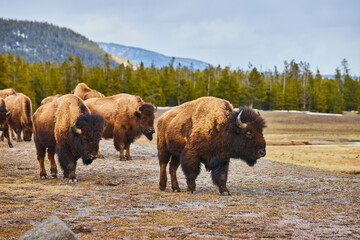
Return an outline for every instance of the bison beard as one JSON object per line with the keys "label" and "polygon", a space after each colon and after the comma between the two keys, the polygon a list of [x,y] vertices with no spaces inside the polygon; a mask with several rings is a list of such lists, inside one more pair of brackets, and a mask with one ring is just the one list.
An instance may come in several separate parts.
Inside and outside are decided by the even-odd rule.
{"label": "bison beard", "polygon": [[265,155],[265,141],[262,133],[265,123],[259,114],[248,108],[244,108],[237,112],[233,111],[231,104],[227,101],[211,97],[204,97],[174,108],[161,116],[158,121],[158,155],[160,167],[160,180],[159,184],[160,190],[165,190],[167,181],[166,170],[166,166],[170,161],[170,170],[171,182],[173,191],[180,191],[177,180],[176,171],[180,164],[187,180],[188,192],[194,193],[196,188],[195,181],[201,170],[201,163],[204,164],[206,169],[211,172],[212,182],[218,186],[220,194],[231,195],[226,186],[230,160],[230,158],[240,158],[246,162],[249,166],[254,166],[257,160]]}

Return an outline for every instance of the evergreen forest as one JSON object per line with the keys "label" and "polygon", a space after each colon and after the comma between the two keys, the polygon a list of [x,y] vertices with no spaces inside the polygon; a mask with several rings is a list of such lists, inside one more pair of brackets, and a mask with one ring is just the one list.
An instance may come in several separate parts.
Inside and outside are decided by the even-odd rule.
{"label": "evergreen forest", "polygon": [[127,93],[140,96],[146,101],[161,106],[174,106],[204,96],[214,96],[229,100],[234,107],[243,106],[249,106],[257,109],[268,110],[295,110],[312,111],[328,113],[341,113],[345,111],[360,111],[360,83],[358,78],[351,77],[349,71],[349,65],[346,59],[342,60],[339,67],[335,69],[335,79],[322,77],[319,70],[313,74],[308,63],[291,61],[284,61],[284,72],[278,72],[276,66],[273,71],[260,71],[250,63],[247,70],[232,70],[228,67],[217,67],[209,66],[201,71],[178,65],[174,67],[174,59],[166,66],[159,69],[154,67],[145,68],[143,63],[137,70],[122,65],[112,66],[109,55],[105,54],[102,65],[90,66],[85,65],[79,56],[68,55],[67,60],[62,62],[41,61],[30,63],[19,55],[14,56],[10,53],[2,53],[0,57],[0,89],[13,88],[18,92],[22,92],[32,99],[34,110],[40,105],[41,100],[50,95],[70,93],[78,83],[83,82],[107,96],[123,93]]}

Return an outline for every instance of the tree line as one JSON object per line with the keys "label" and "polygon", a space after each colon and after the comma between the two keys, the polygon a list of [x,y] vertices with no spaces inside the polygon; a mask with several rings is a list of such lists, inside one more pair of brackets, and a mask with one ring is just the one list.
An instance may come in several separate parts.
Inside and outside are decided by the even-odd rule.
{"label": "tree line", "polygon": [[297,63],[293,60],[289,62],[284,61],[284,70],[281,74],[275,66],[273,71],[261,71],[249,64],[248,70],[232,70],[228,67],[223,68],[210,66],[201,71],[179,65],[174,66],[174,59],[166,66],[159,69],[154,67],[145,68],[142,62],[137,70],[122,64],[111,68],[110,58],[106,53],[104,57],[102,66],[85,66],[80,57],[69,54],[67,61],[59,62],[40,61],[33,63],[27,63],[20,55],[14,56],[10,53],[0,54],[0,88],[12,88],[29,96],[32,100],[34,110],[38,107],[42,99],[50,95],[70,93],[78,83],[83,82],[107,96],[123,93],[127,93],[140,96],[146,101],[151,102],[159,106],[174,106],[204,96],[213,96],[227,99],[235,106],[248,106],[259,109],[268,110],[301,110],[334,113],[340,113],[344,111],[360,111],[360,84],[359,79],[350,76],[349,64],[346,59],[342,60],[340,67],[336,68],[334,79],[321,76],[319,69],[314,75],[310,70],[309,64],[304,62]]}

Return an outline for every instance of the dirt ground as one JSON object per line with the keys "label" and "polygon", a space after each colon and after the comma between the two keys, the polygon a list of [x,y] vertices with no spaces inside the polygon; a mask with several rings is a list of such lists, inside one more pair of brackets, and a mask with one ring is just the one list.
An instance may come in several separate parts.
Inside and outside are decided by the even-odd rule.
{"label": "dirt ground", "polygon": [[[79,159],[77,170],[78,183],[72,185],[60,177],[40,180],[38,163],[33,142],[14,142],[14,148],[10,150],[5,142],[0,142],[0,239],[18,239],[21,235],[52,215],[59,217],[82,239],[230,239],[262,239],[266,238],[287,239],[360,239],[360,175],[323,170],[311,167],[279,162],[298,151],[303,152],[300,147],[282,145],[291,142],[300,144],[355,141],[360,139],[360,129],[358,115],[352,114],[342,119],[319,120],[318,124],[311,116],[261,112],[269,124],[264,136],[272,145],[267,148],[268,155],[251,168],[240,160],[231,159],[228,183],[232,196],[221,196],[211,181],[210,174],[203,169],[197,180],[197,194],[187,194],[184,176],[179,167],[178,174],[179,182],[182,192],[173,194],[168,181],[168,189],[162,193],[158,187],[159,169],[157,160],[156,139],[150,142],[143,137],[131,146],[133,161],[121,162],[111,140],[101,140],[100,149],[106,159],[98,159],[88,166],[84,166]],[[354,154],[348,158],[353,162],[360,161]],[[314,129],[301,131],[301,125]],[[318,157],[327,158],[319,153]],[[328,133],[325,129],[334,129]],[[354,149],[360,152],[360,147]],[[346,149],[340,154],[346,154]]]}

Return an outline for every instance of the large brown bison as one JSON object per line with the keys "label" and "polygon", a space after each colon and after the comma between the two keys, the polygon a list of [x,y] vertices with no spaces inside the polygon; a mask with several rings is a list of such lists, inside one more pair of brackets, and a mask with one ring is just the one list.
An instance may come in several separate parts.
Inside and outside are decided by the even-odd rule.
{"label": "large brown bison", "polygon": [[64,95],[60,94],[57,94],[55,95],[49,96],[45,98],[41,101],[41,105],[43,105],[53,101],[61,97],[62,96]]}
{"label": "large brown bison", "polygon": [[62,169],[64,174],[64,178],[68,178],[72,181],[76,181],[76,176],[75,172],[78,159],[81,157],[86,165],[91,164],[93,160],[97,157],[99,147],[99,143],[104,129],[105,121],[101,115],[90,113],[89,109],[85,106],[82,100],[72,94],[67,94],[47,104],[40,106],[34,115],[34,140],[37,152],[37,156],[40,166],[40,177],[44,180],[47,176],[44,165],[45,154],[47,149],[49,159],[51,166],[51,175],[57,178],[57,169],[54,157],[55,152],[58,156],[58,160]]}
{"label": "large brown bison", "polygon": [[[127,94],[119,94],[110,97],[89,99],[85,101],[86,106],[93,112],[101,114],[106,120],[108,125],[103,135],[104,138],[114,138],[114,145],[117,151],[120,151],[120,160],[131,160],[130,151],[130,144],[143,134],[150,140],[152,140],[152,136],[155,131],[153,126],[154,120],[154,113],[156,110],[152,104],[146,103],[138,96]],[[126,155],[124,155],[124,150],[126,150]]]}
{"label": "large brown bison", "polygon": [[[7,142],[10,148],[14,147],[13,146],[11,142],[9,134],[8,123],[7,124],[8,119],[7,119],[10,114],[10,112],[6,109],[6,105],[4,99],[0,97],[0,132],[1,130],[6,139],[7,137]],[[3,141],[3,137],[2,135],[2,139]]]}
{"label": "large brown bison", "polygon": [[239,112],[235,111],[232,106],[228,101],[212,97],[204,97],[173,108],[165,113],[158,119],[157,128],[157,137],[158,155],[160,167],[160,180],[159,184],[160,190],[165,190],[167,181],[166,171],[166,167],[170,160],[170,171],[172,187],[173,191],[180,191],[177,180],[176,171],[180,163],[187,180],[188,192],[193,193],[196,187],[195,180],[200,172],[202,162],[208,171],[211,171],[212,180],[214,184],[218,186],[220,193],[226,195],[230,193],[226,185],[230,158],[240,158],[246,162],[249,166],[253,166],[259,158],[264,157],[266,153],[265,148],[266,144],[263,135],[263,129],[265,126],[265,122],[261,116],[253,110],[249,108],[241,108]]}
{"label": "large brown bison", "polygon": [[75,88],[73,92],[73,94],[77,96],[83,100],[85,100],[93,98],[101,98],[105,97],[103,94],[95,90],[90,88],[84,83],[79,83]]}
{"label": "large brown bison", "polygon": [[13,131],[14,130],[17,136],[17,141],[20,142],[21,140],[21,133],[23,133],[23,141],[31,141],[33,128],[32,123],[32,104],[30,98],[25,95],[21,93],[16,93],[5,98],[5,102],[6,104],[7,110],[11,112],[8,123],[9,123],[10,131],[11,135],[14,140]]}
{"label": "large brown bison", "polygon": [[0,90],[0,97],[5,99],[6,97],[12,95],[16,93],[16,91],[12,88],[6,88],[8,89],[4,89]]}

